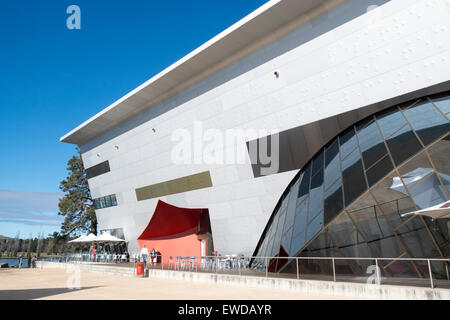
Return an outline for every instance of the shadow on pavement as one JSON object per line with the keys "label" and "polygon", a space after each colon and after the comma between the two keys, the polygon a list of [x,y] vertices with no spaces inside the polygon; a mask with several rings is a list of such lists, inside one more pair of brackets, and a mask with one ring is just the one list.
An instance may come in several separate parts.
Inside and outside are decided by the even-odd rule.
{"label": "shadow on pavement", "polygon": [[66,293],[86,290],[101,287],[99,286],[93,286],[91,287],[86,287],[79,289],[58,288],[38,289],[14,290],[0,290],[0,300],[30,300],[42,298],[57,295]]}

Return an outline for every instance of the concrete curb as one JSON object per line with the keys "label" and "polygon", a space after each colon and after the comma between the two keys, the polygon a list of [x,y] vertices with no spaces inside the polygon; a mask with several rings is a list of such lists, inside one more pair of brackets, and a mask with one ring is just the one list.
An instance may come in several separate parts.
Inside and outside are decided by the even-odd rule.
{"label": "concrete curb", "polygon": [[[399,300],[450,300],[450,289],[435,289],[409,286],[377,285],[345,282],[336,282],[312,280],[282,279],[284,278],[268,278],[249,276],[245,276],[190,272],[166,270],[159,270],[151,269],[149,272],[149,278],[156,278],[187,281],[251,287],[291,291],[307,294],[316,295],[330,295],[362,299]],[[67,268],[68,265],[78,265],[81,271],[92,272],[114,275],[129,276],[135,276],[135,272],[134,268],[124,267],[108,266],[82,263],[72,264],[39,261],[37,264],[38,268]]]}

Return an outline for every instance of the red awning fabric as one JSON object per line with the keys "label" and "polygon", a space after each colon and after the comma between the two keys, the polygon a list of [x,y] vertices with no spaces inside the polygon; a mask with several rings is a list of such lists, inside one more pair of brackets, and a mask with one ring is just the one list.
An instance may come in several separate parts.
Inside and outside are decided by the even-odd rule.
{"label": "red awning fabric", "polygon": [[159,200],[152,218],[143,233],[139,236],[138,240],[150,239],[155,238],[179,234],[198,226],[200,218],[204,209],[190,209],[177,207]]}

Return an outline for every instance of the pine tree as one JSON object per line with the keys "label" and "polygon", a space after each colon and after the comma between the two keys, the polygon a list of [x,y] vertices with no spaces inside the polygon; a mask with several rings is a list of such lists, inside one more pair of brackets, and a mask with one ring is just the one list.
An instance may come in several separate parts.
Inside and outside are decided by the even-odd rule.
{"label": "pine tree", "polygon": [[27,242],[27,253],[26,258],[27,256],[27,263],[29,269],[31,265],[31,253],[33,238],[31,233]]}
{"label": "pine tree", "polygon": [[97,221],[92,198],[90,192],[87,179],[79,149],[77,148],[77,155],[74,156],[69,160],[67,169],[69,173],[66,179],[60,183],[60,190],[65,193],[64,197],[59,201],[59,214],[65,217],[60,230],[58,237],[66,239],[72,234],[77,233],[85,233],[90,232],[96,235],[97,233]]}
{"label": "pine tree", "polygon": [[15,238],[14,237],[14,241],[12,245],[12,256],[17,257],[17,254],[20,248],[20,231],[18,231]]}
{"label": "pine tree", "polygon": [[43,240],[42,237],[43,237],[42,233],[39,233],[38,236],[37,246],[36,250],[36,254],[37,258],[40,258],[41,248],[43,244]]}

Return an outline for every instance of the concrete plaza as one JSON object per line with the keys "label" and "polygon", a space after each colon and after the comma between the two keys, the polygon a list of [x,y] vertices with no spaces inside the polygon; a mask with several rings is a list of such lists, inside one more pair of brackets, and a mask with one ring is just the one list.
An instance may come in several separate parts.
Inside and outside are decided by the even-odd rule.
{"label": "concrete plaza", "polygon": [[80,279],[80,290],[66,288],[71,274],[67,273],[65,269],[9,269],[0,271],[0,300],[108,300],[112,299],[151,300],[262,300],[276,300],[280,299],[293,300],[322,300],[349,299],[345,297],[326,295],[313,295],[295,292],[270,289],[183,281],[153,278],[141,278],[111,275],[82,271]]}

